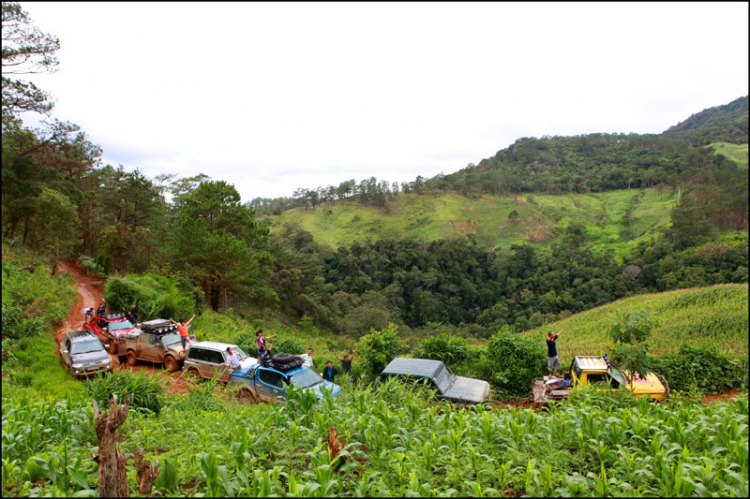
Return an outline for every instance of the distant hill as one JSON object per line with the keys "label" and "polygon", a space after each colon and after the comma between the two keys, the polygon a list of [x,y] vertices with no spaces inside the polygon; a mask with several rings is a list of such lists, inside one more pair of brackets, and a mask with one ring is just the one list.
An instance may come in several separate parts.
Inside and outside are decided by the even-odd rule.
{"label": "distant hill", "polygon": [[666,132],[680,132],[694,130],[699,128],[717,124],[738,121],[743,118],[747,119],[748,113],[748,95],[734,100],[728,104],[712,107],[692,115],[687,119],[669,128]]}
{"label": "distant hill", "polygon": [[454,193],[418,194],[399,194],[390,204],[387,210],[350,201],[340,201],[315,209],[294,209],[267,219],[272,232],[277,232],[288,222],[297,223],[312,234],[317,242],[335,248],[369,240],[376,241],[382,238],[414,238],[427,241],[456,237],[469,237],[485,248],[508,248],[515,243],[534,242],[547,247],[559,237],[559,230],[572,222],[582,222],[586,227],[587,241],[595,251],[613,249],[619,257],[642,240],[647,239],[669,226],[671,208],[676,204],[676,197],[670,189],[661,191],[652,188],[640,190],[620,190],[594,194],[493,196],[488,195],[470,199]]}
{"label": "distant hill", "polygon": [[558,349],[562,362],[569,361],[573,355],[598,354],[607,352],[612,347],[607,332],[619,312],[631,312],[646,308],[650,311],[655,326],[651,334],[652,353],[668,354],[676,352],[682,343],[698,346],[715,345],[724,353],[748,356],[748,284],[728,284],[714,286],[640,295],[622,299],[596,308],[575,314],[565,319],[522,333],[522,335],[542,342],[548,332],[564,329],[565,333],[558,342]]}

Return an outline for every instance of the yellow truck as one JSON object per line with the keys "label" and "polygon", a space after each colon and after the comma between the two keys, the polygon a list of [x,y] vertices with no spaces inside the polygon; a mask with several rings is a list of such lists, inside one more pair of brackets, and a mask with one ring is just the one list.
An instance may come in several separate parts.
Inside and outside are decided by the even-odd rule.
{"label": "yellow truck", "polygon": [[615,389],[625,389],[630,391],[636,396],[649,397],[659,401],[664,400],[670,391],[665,379],[657,374],[652,372],[647,373],[646,377],[642,378],[636,373],[635,378],[631,378],[631,372],[621,370],[610,364],[606,356],[577,356],[573,359],[569,370],[565,372],[563,379],[546,376],[533,382],[532,387],[534,402],[543,402],[551,400],[561,400],[568,396],[573,388],[580,385],[601,385]]}

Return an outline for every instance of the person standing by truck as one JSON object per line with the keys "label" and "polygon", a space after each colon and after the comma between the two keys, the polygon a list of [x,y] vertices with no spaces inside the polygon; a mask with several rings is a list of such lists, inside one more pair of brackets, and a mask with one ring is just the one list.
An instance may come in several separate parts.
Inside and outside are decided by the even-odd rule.
{"label": "person standing by truck", "polygon": [[552,330],[548,334],[547,342],[548,356],[548,374],[551,378],[553,369],[556,369],[557,375],[560,378],[560,373],[562,369],[561,365],[556,348],[556,341],[559,336],[564,332],[562,328],[556,335]]}
{"label": "person standing by truck", "polygon": [[127,354],[127,347],[124,334],[119,336],[117,347],[117,352],[119,365],[119,369],[124,369],[128,359]]}
{"label": "person standing by truck", "polygon": [[227,353],[227,362],[229,365],[232,372],[240,369],[241,365],[241,359],[239,353],[233,351],[231,347],[227,347],[226,351]]}
{"label": "person standing by truck", "polygon": [[179,323],[170,318],[171,322],[176,325],[180,335],[180,338],[183,350],[187,348],[187,343],[190,342],[188,330],[189,325],[195,317],[194,314],[189,321],[185,322],[181,319]]}
{"label": "person standing by truck", "polygon": [[122,309],[124,313],[125,317],[131,324],[136,325],[135,310],[135,308],[136,302],[134,302],[129,309],[127,309],[123,307]]}
{"label": "person standing by truck", "polygon": [[349,374],[351,370],[352,360],[355,354],[356,354],[356,350],[354,349],[351,350],[351,358],[348,354],[344,354],[343,359],[339,358],[335,349],[333,351],[335,357],[341,362],[342,370],[345,373]]}
{"label": "person standing by truck", "polygon": [[338,374],[338,370],[332,365],[332,361],[328,360],[322,374],[323,379],[332,383],[335,383],[335,378]]}

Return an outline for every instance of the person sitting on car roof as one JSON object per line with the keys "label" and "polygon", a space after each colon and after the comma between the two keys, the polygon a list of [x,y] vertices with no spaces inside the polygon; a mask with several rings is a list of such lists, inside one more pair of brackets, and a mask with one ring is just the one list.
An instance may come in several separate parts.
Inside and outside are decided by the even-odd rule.
{"label": "person sitting on car roof", "polygon": [[256,331],[256,345],[258,352],[258,359],[260,360],[270,356],[269,351],[273,345],[273,342],[271,342],[271,347],[267,347],[266,343],[266,339],[273,339],[276,335],[264,336],[263,329]]}
{"label": "person sitting on car roof", "polygon": [[93,315],[94,311],[93,307],[88,307],[83,310],[84,316],[84,323],[87,323],[92,321],[93,319]]}

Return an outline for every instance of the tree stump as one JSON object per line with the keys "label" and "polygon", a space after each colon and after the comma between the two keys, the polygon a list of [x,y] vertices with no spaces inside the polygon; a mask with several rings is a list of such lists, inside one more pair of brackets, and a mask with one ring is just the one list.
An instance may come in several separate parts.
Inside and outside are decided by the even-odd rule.
{"label": "tree stump", "polygon": [[121,449],[118,452],[116,430],[122,425],[127,418],[130,401],[130,395],[125,393],[125,404],[117,404],[117,396],[113,395],[109,408],[109,412],[100,413],[96,400],[93,401],[94,413],[94,423],[99,445],[99,467],[98,474],[99,496],[104,497],[129,497],[125,456]]}
{"label": "tree stump", "polygon": [[158,464],[158,459],[152,468],[150,461],[147,460],[143,461],[143,449],[136,448],[134,452],[134,465],[137,471],[137,481],[139,488],[139,493],[150,497],[153,485],[159,473]]}

